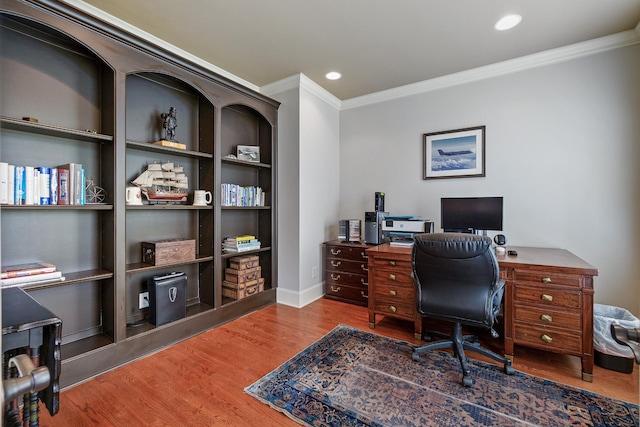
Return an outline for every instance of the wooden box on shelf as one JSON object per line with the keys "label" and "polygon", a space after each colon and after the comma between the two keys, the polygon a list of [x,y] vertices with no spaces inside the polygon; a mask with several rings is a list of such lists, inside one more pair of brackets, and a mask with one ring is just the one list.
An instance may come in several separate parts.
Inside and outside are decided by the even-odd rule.
{"label": "wooden box on shelf", "polygon": [[256,254],[252,256],[240,256],[234,257],[229,259],[229,268],[237,270],[244,270],[259,267],[259,258]]}
{"label": "wooden box on shelf", "polygon": [[223,285],[223,296],[236,300],[242,299],[255,294],[262,292],[264,289],[264,278],[257,278],[259,279],[241,283],[235,283],[224,280]]}
{"label": "wooden box on shelf", "polygon": [[156,241],[142,242],[142,259],[144,263],[154,265],[163,265],[191,261],[195,259],[195,239],[171,239],[169,240],[160,240]]}
{"label": "wooden box on shelf", "polygon": [[241,270],[230,268],[225,269],[225,280],[229,282],[241,284],[261,278],[261,268],[259,265],[258,267]]}

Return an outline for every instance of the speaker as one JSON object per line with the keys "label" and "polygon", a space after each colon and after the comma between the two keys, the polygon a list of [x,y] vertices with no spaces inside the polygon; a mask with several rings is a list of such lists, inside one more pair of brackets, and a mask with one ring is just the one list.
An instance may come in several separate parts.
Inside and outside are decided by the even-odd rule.
{"label": "speaker", "polygon": [[494,242],[499,246],[503,246],[506,244],[507,240],[506,241],[506,236],[502,234],[498,234],[494,236]]}
{"label": "speaker", "polygon": [[383,212],[385,207],[384,204],[385,193],[383,192],[376,192],[375,195],[375,209],[373,209],[377,212]]}
{"label": "speaker", "polygon": [[387,212],[376,211],[378,212],[365,212],[365,231],[364,242],[368,244],[374,244],[376,245],[384,243],[385,240],[382,231],[382,224],[386,215],[389,213]]}

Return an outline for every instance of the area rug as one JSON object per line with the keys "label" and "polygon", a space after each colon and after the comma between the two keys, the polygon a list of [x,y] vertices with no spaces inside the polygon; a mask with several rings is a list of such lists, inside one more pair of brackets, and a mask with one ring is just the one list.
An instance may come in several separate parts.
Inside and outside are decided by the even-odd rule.
{"label": "area rug", "polygon": [[304,425],[313,426],[597,426],[638,426],[638,405],[625,402],[518,372],[511,376],[504,374],[501,367],[477,361],[471,360],[471,373],[476,382],[472,387],[463,387],[461,383],[461,370],[457,360],[449,353],[435,350],[421,355],[418,363],[411,359],[411,344],[345,326],[340,325],[324,337],[267,375],[245,389],[247,393]]}

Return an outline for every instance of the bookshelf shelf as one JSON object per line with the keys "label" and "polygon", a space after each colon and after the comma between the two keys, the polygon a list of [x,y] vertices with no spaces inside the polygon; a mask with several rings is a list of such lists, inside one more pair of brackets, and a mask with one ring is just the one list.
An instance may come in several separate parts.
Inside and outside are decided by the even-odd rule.
{"label": "bookshelf shelf", "polygon": [[84,141],[104,143],[113,141],[113,136],[101,134],[92,131],[72,129],[50,124],[38,123],[16,118],[2,116],[0,119],[0,125],[4,128],[24,132],[28,132],[48,136],[55,136]]}
{"label": "bookshelf shelf", "polygon": [[168,147],[157,146],[150,143],[129,140],[128,139],[126,143],[128,148],[151,152],[159,153],[163,153],[169,155],[175,155],[185,157],[208,159],[213,159],[213,155],[208,153],[200,152],[197,151],[185,150]]}
{"label": "bookshelf shelf", "polygon": [[214,257],[212,256],[202,256],[190,261],[173,263],[168,264],[158,265],[157,266],[143,263],[137,263],[127,264],[126,269],[126,273],[129,274],[144,272],[150,272],[158,270],[169,269],[181,266],[192,264],[196,264],[206,262],[213,261]]}
{"label": "bookshelf shelf", "polygon": [[243,160],[228,158],[222,158],[222,163],[237,165],[238,166],[242,166],[256,168],[267,168],[267,169],[271,168],[271,165],[269,164],[257,162],[251,162]]}

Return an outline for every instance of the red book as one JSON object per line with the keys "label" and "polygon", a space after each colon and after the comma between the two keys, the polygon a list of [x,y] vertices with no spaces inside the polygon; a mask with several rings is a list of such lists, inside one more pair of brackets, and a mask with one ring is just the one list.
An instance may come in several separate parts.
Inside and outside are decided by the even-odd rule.
{"label": "red book", "polygon": [[49,273],[56,271],[56,266],[52,264],[48,263],[40,262],[32,262],[34,263],[29,263],[6,266],[3,266],[0,273],[0,279],[4,279]]}

